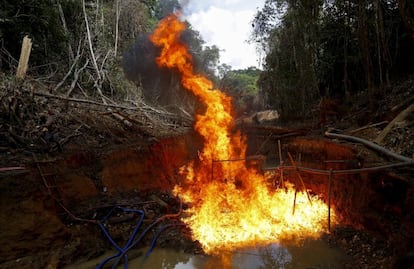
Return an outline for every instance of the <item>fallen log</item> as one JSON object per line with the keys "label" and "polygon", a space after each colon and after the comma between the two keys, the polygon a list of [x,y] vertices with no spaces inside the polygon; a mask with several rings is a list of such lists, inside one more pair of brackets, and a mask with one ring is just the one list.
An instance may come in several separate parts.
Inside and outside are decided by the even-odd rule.
{"label": "fallen log", "polygon": [[131,127],[134,125],[125,117],[119,113],[115,112],[111,112],[111,115],[115,118],[120,121],[125,125],[130,128]]}
{"label": "fallen log", "polygon": [[414,111],[414,104],[411,104],[411,105],[396,116],[384,129],[377,137],[374,141],[377,143],[381,143],[386,136],[392,129],[397,122],[400,122],[404,120],[408,115]]}
{"label": "fallen log", "polygon": [[110,104],[106,104],[90,100],[81,99],[65,97],[61,96],[44,93],[36,92],[32,93],[37,96],[41,96],[43,97],[56,99],[63,100],[67,101],[80,103],[84,103],[101,106],[108,107],[125,109],[130,110],[139,110],[139,108],[137,107],[130,107],[119,105]]}
{"label": "fallen log", "polygon": [[25,170],[25,167],[0,167],[0,172],[10,171],[21,170]]}
{"label": "fallen log", "polygon": [[150,196],[151,199],[155,202],[162,207],[166,207],[167,208],[169,207],[168,204],[157,196],[153,194],[153,195]]}
{"label": "fallen log", "polygon": [[349,131],[349,134],[353,134],[361,131],[367,129],[375,127],[386,124],[389,122],[387,121],[383,121],[378,123],[372,124],[370,124],[353,130]]}
{"label": "fallen log", "polygon": [[17,167],[0,167],[0,176],[9,176],[26,173],[31,172],[24,167],[20,166]]}

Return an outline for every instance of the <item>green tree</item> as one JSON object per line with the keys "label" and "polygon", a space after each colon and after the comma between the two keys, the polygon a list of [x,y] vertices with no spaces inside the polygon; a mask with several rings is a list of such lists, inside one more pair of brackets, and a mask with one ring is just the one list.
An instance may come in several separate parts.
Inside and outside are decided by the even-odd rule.
{"label": "green tree", "polygon": [[261,109],[259,100],[261,99],[259,91],[257,85],[257,81],[259,77],[261,71],[255,67],[250,67],[246,69],[235,70],[231,70],[229,66],[225,65],[220,68],[221,72],[221,78],[219,84],[219,88],[224,91],[228,94],[233,97],[233,103],[237,114],[240,115],[244,113],[249,113]]}
{"label": "green tree", "polygon": [[[318,43],[318,21],[322,2],[318,0],[308,0],[304,1],[290,0],[276,0],[278,1],[267,0],[265,6],[270,10],[264,10],[260,13],[258,13],[254,21],[255,38],[264,46],[264,49],[267,53],[265,60],[265,71],[262,75],[260,82],[261,87],[265,87],[269,92],[268,97],[270,100],[282,114],[294,116],[304,115],[309,111],[312,101],[316,99],[318,95],[318,78],[316,74],[317,53]],[[276,18],[279,20],[279,23],[268,21]],[[272,83],[272,85],[263,86],[263,83]]]}

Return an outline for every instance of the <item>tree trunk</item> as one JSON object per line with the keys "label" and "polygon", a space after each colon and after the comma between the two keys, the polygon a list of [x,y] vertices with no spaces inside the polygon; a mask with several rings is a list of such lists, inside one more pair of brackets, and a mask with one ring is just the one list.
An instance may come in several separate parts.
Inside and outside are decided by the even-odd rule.
{"label": "tree trunk", "polygon": [[373,69],[371,57],[370,52],[370,42],[369,37],[368,24],[366,10],[366,0],[359,0],[360,3],[358,7],[358,18],[359,44],[361,48],[363,55],[364,64],[365,72],[365,77],[367,85],[367,88],[369,96],[369,105],[374,108],[374,99],[373,84],[372,80],[373,74]]}
{"label": "tree trunk", "polygon": [[117,0],[116,3],[116,19],[115,34],[115,38],[114,53],[115,58],[117,55],[118,46],[119,34],[119,21],[121,9],[120,0]]}
{"label": "tree trunk", "polygon": [[413,40],[414,42],[414,19],[410,14],[409,9],[407,5],[407,0],[397,0],[401,17],[405,25],[409,32],[411,37]]}
{"label": "tree trunk", "polygon": [[68,40],[68,50],[69,60],[72,61],[75,59],[70,40],[70,33],[67,27],[66,21],[62,7],[59,0],[57,0],[57,4],[62,25],[65,35]]}
{"label": "tree trunk", "polygon": [[346,9],[344,33],[344,62],[343,71],[344,73],[343,78],[345,97],[345,104],[346,102],[347,104],[350,99],[350,87],[349,83],[348,62],[348,55],[349,37],[350,17],[350,2],[346,0],[345,6],[346,4]]}

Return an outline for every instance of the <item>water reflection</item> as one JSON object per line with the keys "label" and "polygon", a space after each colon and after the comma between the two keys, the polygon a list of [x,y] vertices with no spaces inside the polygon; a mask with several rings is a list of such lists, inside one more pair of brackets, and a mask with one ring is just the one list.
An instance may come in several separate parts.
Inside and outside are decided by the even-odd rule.
{"label": "water reflection", "polygon": [[196,256],[170,250],[156,248],[149,257],[145,259],[141,257],[130,261],[129,268],[169,269],[272,269],[304,269],[308,268],[321,269],[338,269],[345,268],[341,265],[346,257],[337,249],[328,246],[325,242],[312,240],[304,243],[303,245],[294,247],[282,247],[276,244],[272,244],[265,246],[246,249],[241,249],[232,253],[224,252],[221,257],[213,256],[204,256],[200,255]]}

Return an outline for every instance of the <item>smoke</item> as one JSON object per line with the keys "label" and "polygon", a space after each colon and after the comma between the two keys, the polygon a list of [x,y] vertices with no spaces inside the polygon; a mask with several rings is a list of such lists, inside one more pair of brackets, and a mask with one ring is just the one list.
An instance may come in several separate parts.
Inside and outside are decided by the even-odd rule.
{"label": "smoke", "polygon": [[[173,112],[185,110],[188,114],[192,114],[198,105],[196,98],[187,91],[183,89],[180,82],[181,78],[176,70],[158,67],[156,61],[160,51],[159,48],[155,47],[149,38],[150,34],[143,34],[138,37],[133,45],[124,53],[122,63],[125,75],[131,81],[140,86],[143,98],[152,105],[161,106]],[[204,73],[201,58],[200,60],[201,42],[199,39],[198,33],[192,30],[186,29],[180,36],[181,42],[188,45],[189,51],[192,55],[194,71],[198,73]],[[161,18],[185,7],[189,5],[189,0],[184,1],[170,0],[164,0],[159,2],[160,4],[157,17]]]}
{"label": "smoke", "polygon": [[178,1],[181,7],[184,12],[187,10],[188,6],[189,6],[190,0],[180,0]]}
{"label": "smoke", "polygon": [[[176,70],[158,67],[156,61],[160,51],[149,39],[149,34],[139,36],[136,40],[135,44],[126,51],[123,56],[122,64],[126,77],[140,87],[144,100],[152,105],[163,107],[168,110],[175,113],[185,111],[192,115],[197,106],[196,98],[187,91],[182,88],[180,76]],[[188,33],[184,32],[182,36],[182,43],[188,41]]]}

